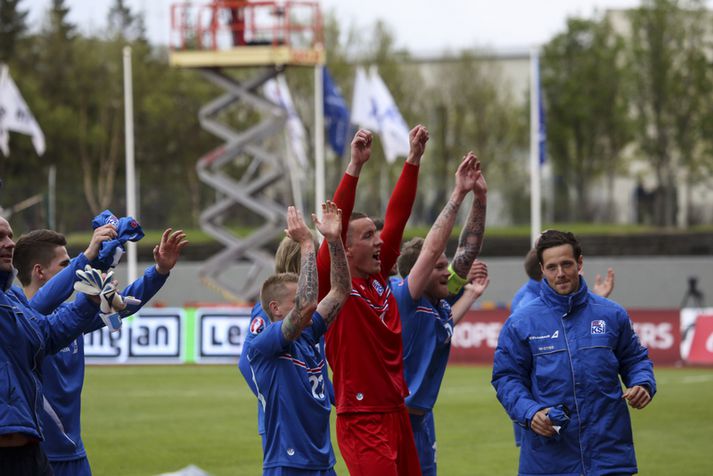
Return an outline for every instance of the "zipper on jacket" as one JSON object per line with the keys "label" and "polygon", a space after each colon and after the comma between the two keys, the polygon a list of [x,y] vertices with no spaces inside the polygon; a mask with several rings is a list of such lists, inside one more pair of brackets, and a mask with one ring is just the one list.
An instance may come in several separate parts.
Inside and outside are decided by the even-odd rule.
{"label": "zipper on jacket", "polygon": [[[567,347],[568,359],[569,360],[572,377],[572,381],[573,387],[572,387],[575,405],[575,410],[577,414],[579,422],[578,427],[578,443],[580,451],[580,458],[582,465],[582,475],[586,475],[583,449],[582,448],[582,438],[581,434],[582,420],[578,405],[576,390],[576,377],[572,360],[572,355],[567,335],[567,333],[564,318],[568,317],[569,311],[561,316],[561,321],[565,343]],[[570,298],[569,308],[571,311],[571,296]]]}

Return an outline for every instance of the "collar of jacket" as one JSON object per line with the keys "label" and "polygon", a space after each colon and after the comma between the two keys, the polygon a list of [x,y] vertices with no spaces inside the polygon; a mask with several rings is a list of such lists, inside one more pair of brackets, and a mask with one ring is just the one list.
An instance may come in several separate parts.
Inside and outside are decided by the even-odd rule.
{"label": "collar of jacket", "polygon": [[6,271],[0,271],[0,288],[3,292],[7,292],[11,287],[17,274],[17,269],[13,268],[12,272]]}
{"label": "collar of jacket", "polygon": [[551,288],[545,278],[541,279],[540,290],[540,295],[544,302],[551,308],[562,315],[566,315],[581,307],[586,303],[588,296],[588,288],[586,282],[583,277],[579,274],[579,287],[576,292],[566,295],[559,294]]}

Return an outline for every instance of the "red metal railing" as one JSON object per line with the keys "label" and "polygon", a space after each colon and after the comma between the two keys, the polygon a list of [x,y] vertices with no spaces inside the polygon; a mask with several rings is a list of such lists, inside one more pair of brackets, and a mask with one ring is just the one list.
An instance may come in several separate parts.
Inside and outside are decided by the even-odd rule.
{"label": "red metal railing", "polygon": [[203,4],[179,3],[171,5],[171,32],[170,47],[175,51],[196,50],[216,50],[255,45],[288,46],[295,48],[312,49],[323,43],[322,19],[318,1],[245,1],[219,0]]}

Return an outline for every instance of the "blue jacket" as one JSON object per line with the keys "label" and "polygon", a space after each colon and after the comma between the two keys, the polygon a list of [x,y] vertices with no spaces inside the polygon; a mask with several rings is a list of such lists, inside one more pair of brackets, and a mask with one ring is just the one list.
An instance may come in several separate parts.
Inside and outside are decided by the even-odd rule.
{"label": "blue jacket", "polygon": [[510,309],[513,313],[520,307],[539,297],[540,289],[540,282],[531,278],[516,292],[512,300],[511,307]]}
{"label": "blue jacket", "polygon": [[[44,359],[41,370],[44,381],[43,389],[45,401],[43,410],[40,415],[45,433],[45,440],[42,445],[50,461],[68,461],[85,457],[86,453],[81,437],[81,393],[83,388],[85,368],[83,335],[79,337],[58,353]],[[48,313],[57,308],[64,308],[72,305],[64,302],[73,292],[73,284],[76,280],[74,272],[78,269],[82,269],[87,262],[86,257],[81,254],[70,262],[68,266],[40,288],[30,301],[32,307],[42,313]],[[168,276],[159,274],[153,265],[146,269],[143,275],[123,290],[120,294],[133,296],[143,301],[137,306],[129,306],[119,313],[123,318],[135,313],[157,293],[166,281]],[[86,322],[83,332],[88,333],[101,328],[104,324],[99,315],[95,314],[94,318]]]}
{"label": "blue jacket", "polygon": [[[627,388],[636,385],[647,386],[653,396],[656,388],[652,365],[646,348],[640,344],[626,311],[616,303],[588,292],[586,282],[580,276],[580,287],[574,294],[560,296],[542,279],[539,298],[520,308],[509,317],[501,331],[495,355],[492,379],[499,400],[512,420],[529,431],[523,431],[519,475],[601,475],[619,473],[631,474],[637,472],[630,419],[619,377]],[[530,421],[538,410],[564,404],[570,411],[570,422],[557,438],[544,438],[529,430]]]}
{"label": "blue jacket", "polygon": [[43,406],[42,382],[40,370],[42,361],[45,356],[59,351],[81,334],[88,321],[92,319],[98,311],[98,307],[81,294],[74,303],[47,316],[42,315],[31,308],[21,290],[10,286],[14,277],[12,273],[0,272],[0,434],[18,432],[42,440],[40,416]]}

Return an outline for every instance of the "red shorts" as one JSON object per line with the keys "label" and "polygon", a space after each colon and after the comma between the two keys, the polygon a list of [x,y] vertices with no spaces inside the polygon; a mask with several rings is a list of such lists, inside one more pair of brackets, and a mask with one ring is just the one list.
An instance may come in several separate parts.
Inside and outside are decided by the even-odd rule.
{"label": "red shorts", "polygon": [[337,438],[341,453],[351,476],[421,476],[421,470],[407,409],[395,412],[383,413],[352,413],[338,414],[336,422]]}

